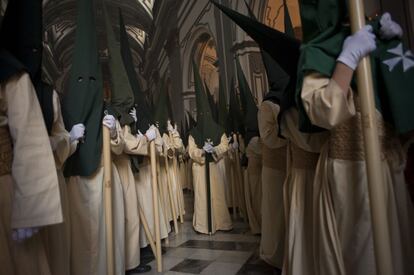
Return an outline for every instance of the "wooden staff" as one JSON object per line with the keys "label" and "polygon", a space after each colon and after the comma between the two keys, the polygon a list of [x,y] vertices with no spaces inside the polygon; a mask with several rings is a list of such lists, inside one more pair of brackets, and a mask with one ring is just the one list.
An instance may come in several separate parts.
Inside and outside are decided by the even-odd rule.
{"label": "wooden staff", "polygon": [[[370,200],[373,235],[377,272],[381,275],[392,275],[393,271],[391,259],[391,252],[390,237],[386,213],[388,212],[386,204],[385,188],[382,170],[379,138],[377,124],[375,102],[373,88],[371,65],[369,57],[365,57],[360,63],[357,69],[357,84],[361,107],[362,126],[364,138],[364,143],[368,181],[368,187]],[[360,0],[349,0],[349,6],[352,32],[356,32],[366,25],[365,20],[364,3]]]}
{"label": "wooden staff", "polygon": [[[162,186],[162,185],[161,181],[158,181],[158,185],[160,192],[160,205],[164,212],[164,219],[165,225],[169,225],[169,223],[167,215],[167,209],[165,203],[165,196],[164,189]],[[159,158],[157,158],[157,174],[160,178],[160,167]],[[168,245],[169,245],[169,240],[168,235],[166,239],[165,237],[165,244]]]}
{"label": "wooden staff", "polygon": [[173,219],[175,232],[177,234],[179,233],[177,220],[175,204],[171,182],[171,180],[169,170],[168,156],[166,154],[164,158],[165,161],[165,165],[167,180],[168,191],[170,200],[170,204],[171,206]]}
{"label": "wooden staff", "polygon": [[105,216],[106,242],[106,252],[107,260],[106,258],[107,270],[107,275],[115,275],[114,247],[113,232],[113,225],[112,202],[112,173],[111,150],[110,131],[107,127],[103,126],[103,150],[104,172],[104,194]]}
{"label": "wooden staff", "polygon": [[178,169],[177,159],[175,155],[174,154],[173,163],[173,167],[175,172],[177,187],[178,188],[177,199],[179,205],[178,206],[179,211],[180,223],[182,224],[184,223],[183,214],[183,203],[181,194],[182,192],[182,187],[180,181],[178,177],[179,170]]}
{"label": "wooden staff", "polygon": [[[243,174],[241,170],[240,158],[239,149],[237,149],[236,152],[236,173],[237,177],[239,180],[239,187],[240,187],[238,191],[239,197],[239,210],[243,215],[243,219],[246,223],[246,215],[247,215],[245,206],[243,198],[244,198],[244,185]],[[237,140],[240,148],[241,142],[241,141],[235,133],[233,137],[236,142]]]}
{"label": "wooden staff", "polygon": [[139,216],[141,221],[143,225],[144,231],[151,248],[154,255],[157,255],[157,252],[154,240],[149,228],[149,226],[146,218],[141,206],[139,206]]}
{"label": "wooden staff", "polygon": [[158,198],[157,181],[156,160],[155,145],[155,141],[151,141],[150,144],[150,154],[151,168],[152,184],[152,188],[154,216],[155,232],[156,251],[155,258],[156,256],[157,266],[157,270],[158,272],[162,272],[162,258],[161,249],[160,226],[160,220],[158,205]]}

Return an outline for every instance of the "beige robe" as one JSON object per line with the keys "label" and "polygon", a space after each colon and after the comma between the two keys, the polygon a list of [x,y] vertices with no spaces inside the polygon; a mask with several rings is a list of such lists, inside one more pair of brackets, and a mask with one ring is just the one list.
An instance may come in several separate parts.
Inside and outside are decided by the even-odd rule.
{"label": "beige robe", "polygon": [[328,136],[328,132],[310,134],[306,134],[299,131],[299,115],[296,109],[293,108],[285,112],[281,123],[282,135],[288,140],[287,165],[287,174],[284,186],[284,202],[286,226],[285,248],[285,258],[283,268],[283,274],[287,274],[294,275],[298,274],[309,275],[319,275],[314,269],[313,244],[313,190],[316,166],[319,158],[319,153]]}
{"label": "beige robe", "polygon": [[[229,148],[227,137],[223,134],[220,144],[214,147],[216,152],[213,154],[214,162],[210,163],[211,204],[212,224],[212,233],[214,233],[218,230],[232,230],[232,221],[226,203],[224,185],[225,180],[223,156]],[[194,202],[194,207],[193,226],[196,231],[201,233],[208,234],[208,219],[206,185],[206,175],[204,151],[198,148],[192,136],[189,136],[189,154],[193,162],[193,178],[195,199]]]}
{"label": "beige robe", "polygon": [[[315,180],[315,256],[318,260],[316,267],[317,274],[377,274],[373,247],[372,226],[370,214],[370,209],[361,126],[361,116],[354,102],[353,91],[350,90],[347,97],[335,81],[323,77],[317,74],[311,74],[305,77],[302,90],[302,100],[309,117],[314,124],[330,130],[331,136],[329,142],[325,145],[321,155]],[[391,248],[392,262],[394,269],[392,274],[414,274],[412,257],[414,244],[412,234],[413,227],[409,225],[413,218],[412,206],[407,199],[407,195],[402,167],[405,160],[401,147],[391,128],[384,123],[381,114],[377,111],[377,121],[381,142],[382,172],[385,180],[386,202],[387,215],[391,237]]]}
{"label": "beige robe", "polygon": [[[113,161],[118,171],[120,178],[123,194],[125,225],[125,269],[128,270],[135,268],[140,264],[140,249],[139,245],[140,228],[140,224],[138,208],[138,202],[136,194],[136,189],[134,176],[132,171],[130,158],[127,154],[128,150],[126,145],[126,141],[124,133],[129,131],[128,126],[126,126],[122,129],[118,124],[118,139],[111,140],[112,146],[115,147],[119,147],[115,151],[120,154],[113,154]],[[146,140],[136,147],[147,147]]]}
{"label": "beige robe", "polygon": [[[88,177],[73,176],[67,179],[70,210],[71,228],[71,270],[72,274],[81,275],[97,275],[106,274],[106,238],[104,206],[104,192],[103,188],[104,174],[103,159],[95,173]],[[112,198],[113,228],[115,267],[115,275],[125,275],[125,226],[123,190],[119,173],[115,165],[112,162]],[[123,146],[123,141],[118,134],[115,140],[111,141],[111,151],[116,155],[121,155]],[[119,124],[117,124],[117,132],[119,132]]]}
{"label": "beige robe", "polygon": [[45,275],[50,274],[43,243],[41,236],[37,234],[22,243],[11,241],[12,228],[40,227],[57,224],[63,222],[62,211],[57,174],[49,139],[44,123],[42,114],[35,91],[28,74],[23,73],[12,76],[1,84],[0,89],[0,205],[1,212],[0,219],[0,274],[38,274]]}
{"label": "beige robe", "polygon": [[273,266],[280,268],[282,267],[284,251],[285,225],[283,199],[283,185],[286,175],[286,160],[287,141],[278,136],[279,127],[277,118],[279,111],[279,106],[268,101],[264,101],[259,108],[258,115],[258,123],[262,145],[262,158],[263,164],[261,176],[262,184],[262,203],[261,208],[262,212],[262,223],[260,249],[260,255],[262,259]]}
{"label": "beige robe", "polygon": [[68,157],[75,152],[78,142],[79,141],[70,142],[70,136],[65,128],[62,116],[59,98],[58,94],[54,90],[53,97],[53,103],[54,119],[53,124],[49,138],[54,155],[55,162],[57,170],[62,208],[63,218],[63,223],[47,227],[42,233],[45,244],[48,260],[52,274],[71,275],[70,268],[70,220],[68,199],[66,182],[63,173],[63,166]]}
{"label": "beige robe", "polygon": [[[148,155],[148,146],[149,144],[145,136],[133,136],[130,129],[127,125],[123,132],[123,137],[125,144],[124,153],[131,155],[139,155],[143,157],[142,163],[139,164],[139,172],[134,174],[135,190],[135,195],[137,199],[137,207],[141,208],[149,227],[150,232],[153,238],[155,237],[155,231],[152,190],[151,167]],[[161,239],[167,238],[170,230],[169,224],[165,224],[164,210],[159,202],[160,227]],[[141,221],[141,227],[139,231],[139,248],[147,247],[149,243]],[[133,243],[136,247],[136,242]]]}
{"label": "beige robe", "polygon": [[248,158],[247,175],[247,181],[244,182],[245,187],[244,189],[245,193],[246,207],[250,229],[253,234],[257,234],[261,233],[261,220],[262,206],[261,208],[262,199],[262,145],[259,137],[253,137],[250,141],[246,149],[246,157]]}

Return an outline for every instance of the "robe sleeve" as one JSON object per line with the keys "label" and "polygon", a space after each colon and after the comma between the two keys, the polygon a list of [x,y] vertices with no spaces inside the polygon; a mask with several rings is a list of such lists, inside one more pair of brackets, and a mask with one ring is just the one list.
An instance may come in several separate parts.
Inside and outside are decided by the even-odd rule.
{"label": "robe sleeve", "polygon": [[228,140],[225,134],[223,134],[221,138],[221,141],[219,145],[214,147],[214,153],[212,154],[215,161],[216,161],[222,158],[224,155],[229,149],[229,145]]}
{"label": "robe sleeve", "polygon": [[171,142],[172,146],[176,151],[178,153],[182,153],[184,151],[184,147],[183,142],[178,132],[177,131],[173,131],[170,136],[171,138]]}
{"label": "robe sleeve", "polygon": [[356,114],[352,90],[349,91],[348,96],[346,96],[340,87],[333,79],[329,79],[316,73],[311,73],[304,78],[301,96],[305,110],[310,119],[313,124],[326,129],[331,129],[336,126],[347,120]]}
{"label": "robe sleeve", "polygon": [[77,140],[71,143],[70,138],[69,132],[65,128],[61,111],[60,100],[59,102],[59,97],[56,91],[53,91],[53,101],[54,119],[50,137],[49,136],[51,146],[54,154],[55,164],[58,169],[62,169],[63,166],[68,157],[72,155],[76,150],[78,144]]}
{"label": "robe sleeve", "polygon": [[43,116],[36,95],[35,91],[28,74],[24,73],[8,81],[5,86],[5,90],[7,105],[7,114],[9,129],[13,144],[12,176],[14,181],[14,185],[13,204],[11,222],[12,228],[19,228],[43,226],[60,223],[63,221],[58,181],[55,163],[47,131],[43,120]]}
{"label": "robe sleeve", "polygon": [[121,155],[123,152],[125,143],[124,141],[123,130],[119,122],[117,120],[116,122],[116,136],[112,138],[111,139],[111,152],[115,154],[116,155]]}
{"label": "robe sleeve", "polygon": [[203,150],[198,148],[192,136],[189,136],[189,155],[192,160],[202,165],[205,163],[204,151]]}
{"label": "robe sleeve", "polygon": [[266,145],[266,147],[274,149],[282,147],[286,145],[286,140],[279,137],[279,131],[278,116],[280,111],[280,107],[276,104],[269,101],[264,101],[261,105],[258,112],[258,123],[261,141]]}
{"label": "robe sleeve", "polygon": [[148,151],[149,143],[148,144],[147,139],[144,135],[138,136],[132,134],[129,126],[125,126],[123,130],[124,143],[125,143],[124,149],[124,153],[128,154],[137,155],[142,155],[146,156],[148,155]]}

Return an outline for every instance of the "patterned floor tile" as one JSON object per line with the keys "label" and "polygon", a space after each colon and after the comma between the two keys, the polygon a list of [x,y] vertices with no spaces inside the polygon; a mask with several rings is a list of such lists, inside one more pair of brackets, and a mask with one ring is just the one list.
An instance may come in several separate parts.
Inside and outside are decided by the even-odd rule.
{"label": "patterned floor tile", "polygon": [[181,247],[198,248],[216,250],[221,250],[242,251],[253,251],[257,247],[257,243],[245,242],[240,242],[218,241],[214,241],[194,240],[190,240],[179,246]]}
{"label": "patterned floor tile", "polygon": [[187,257],[191,259],[208,260],[213,261],[217,260],[221,256],[224,251],[219,250],[201,249],[192,249],[193,251],[194,252]]}
{"label": "patterned floor tile", "polygon": [[208,266],[212,263],[212,261],[202,260],[188,259],[186,259],[176,265],[172,268],[169,270],[173,271],[186,273],[199,274]]}
{"label": "patterned floor tile", "polygon": [[222,262],[237,263],[244,264],[249,259],[252,254],[252,252],[236,251],[223,251],[220,256],[217,260],[218,262]]}
{"label": "patterned floor tile", "polygon": [[212,274],[217,275],[232,275],[237,274],[237,272],[241,269],[242,265],[243,264],[237,263],[230,263],[218,262],[214,262],[204,269],[201,273],[201,274],[210,275]]}

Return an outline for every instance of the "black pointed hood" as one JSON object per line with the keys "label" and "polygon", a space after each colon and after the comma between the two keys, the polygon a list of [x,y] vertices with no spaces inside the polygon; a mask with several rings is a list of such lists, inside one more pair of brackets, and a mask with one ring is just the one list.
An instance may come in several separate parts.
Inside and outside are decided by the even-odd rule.
{"label": "black pointed hood", "polygon": [[220,78],[219,85],[219,92],[218,111],[218,123],[225,129],[227,134],[231,134],[231,130],[229,133],[228,117],[227,102],[226,92],[224,88],[223,82]]}
{"label": "black pointed hood", "polygon": [[298,63],[300,54],[300,41],[286,34],[265,25],[254,19],[250,18],[222,5],[221,5],[216,2],[211,0],[212,3],[216,6],[249,35],[253,39],[256,41],[261,48],[269,53],[269,54],[281,67],[292,78],[296,76]]}
{"label": "black pointed hood", "polygon": [[230,92],[229,107],[229,111],[228,122],[229,128],[228,132],[238,133],[244,136],[245,132],[244,126],[243,119],[242,111],[240,106],[240,102],[236,91],[235,82],[234,78],[232,78],[231,83]]}

